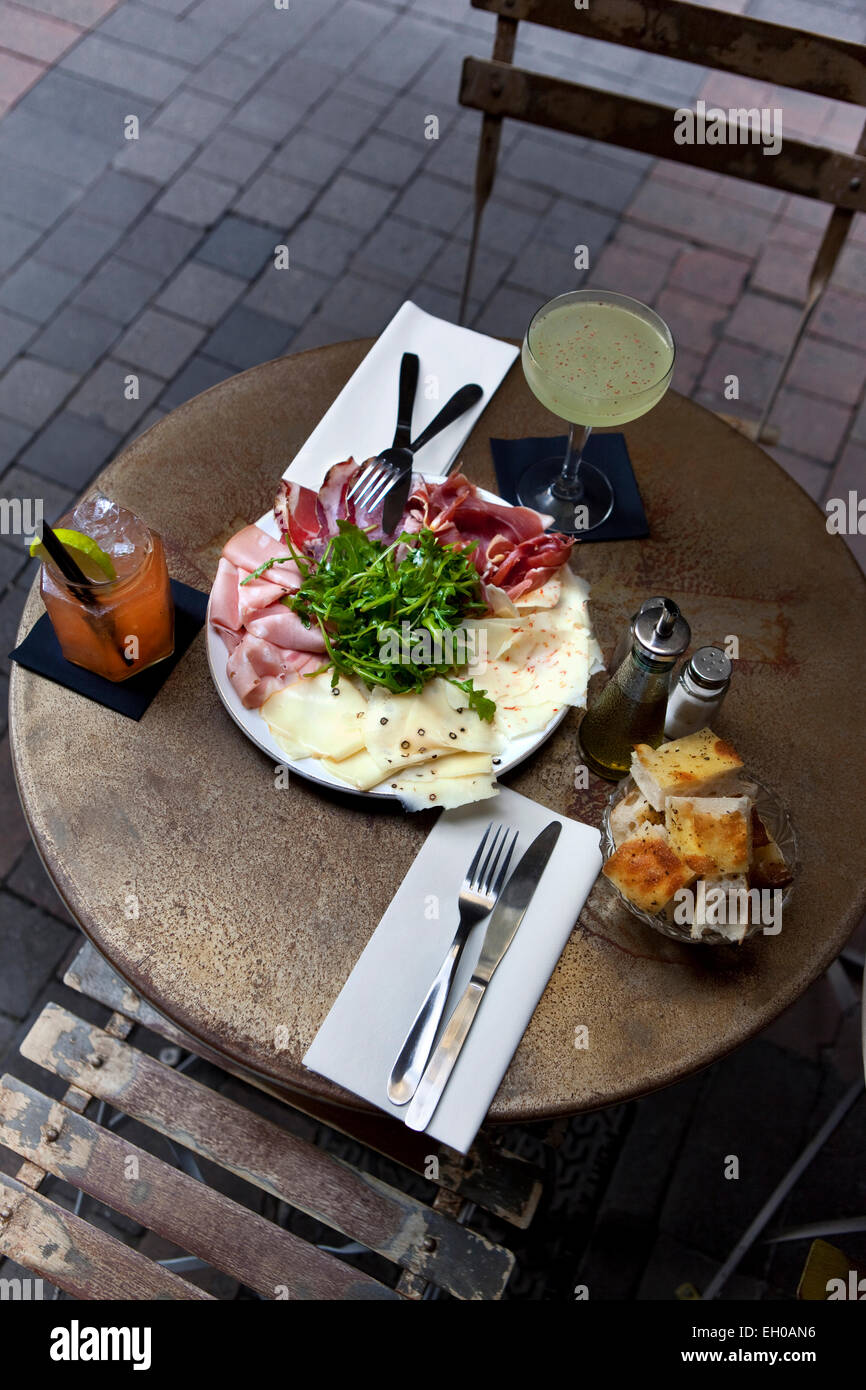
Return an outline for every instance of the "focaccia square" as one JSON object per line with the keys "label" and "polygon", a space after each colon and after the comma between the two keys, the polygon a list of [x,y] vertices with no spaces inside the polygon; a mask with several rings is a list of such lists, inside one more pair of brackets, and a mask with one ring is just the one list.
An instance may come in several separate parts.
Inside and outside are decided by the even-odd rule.
{"label": "focaccia square", "polygon": [[[741,874],[708,877],[704,880],[705,888],[704,893],[700,894],[700,881],[695,890],[695,909],[688,919],[691,923],[691,937],[699,941],[707,930],[716,932],[730,942],[738,943],[744,940],[750,924],[751,903],[747,878]],[[726,896],[723,912],[719,913],[715,903],[715,895],[720,888]]]}
{"label": "focaccia square", "polygon": [[629,901],[639,908],[654,914],[664,908],[678,890],[690,884],[697,875],[670,846],[663,826],[644,823],[636,834],[624,842],[604,864],[602,872]]}
{"label": "focaccia square", "polygon": [[695,872],[701,875],[744,874],[749,870],[752,851],[752,803],[748,797],[692,797],[672,796],[665,800],[665,824],[671,846]]}
{"label": "focaccia square", "polygon": [[663,744],[655,749],[646,744],[636,744],[631,761],[631,772],[633,779],[655,810],[663,812],[667,796],[703,795],[728,789],[744,766],[742,761],[730,745],[706,728],[692,735]]}
{"label": "focaccia square", "polygon": [[610,829],[615,849],[639,830],[644,823],[663,824],[664,817],[653,808],[640,790],[635,787],[615,805],[610,815]]}

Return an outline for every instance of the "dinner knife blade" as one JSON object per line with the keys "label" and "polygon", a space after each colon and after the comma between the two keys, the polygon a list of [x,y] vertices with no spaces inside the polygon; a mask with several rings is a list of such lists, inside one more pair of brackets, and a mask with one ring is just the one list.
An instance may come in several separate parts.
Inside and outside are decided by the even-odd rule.
{"label": "dinner knife blade", "polygon": [[413,459],[415,454],[440,433],[467,411],[476,405],[483,395],[483,388],[475,382],[458,389],[414,442],[408,444],[409,457],[405,470],[395,479],[385,495],[382,526],[385,535],[391,535],[401,519],[411,488]]}
{"label": "dinner knife blade", "polygon": [[553,820],[535,839],[524,854],[502,893],[491,915],[479,957],[469,984],[455,1007],[442,1037],[429,1062],[405,1117],[405,1124],[414,1130],[424,1130],[434,1114],[469,1032],[490,980],[507,951],[521,923],[561,832],[561,823]]}

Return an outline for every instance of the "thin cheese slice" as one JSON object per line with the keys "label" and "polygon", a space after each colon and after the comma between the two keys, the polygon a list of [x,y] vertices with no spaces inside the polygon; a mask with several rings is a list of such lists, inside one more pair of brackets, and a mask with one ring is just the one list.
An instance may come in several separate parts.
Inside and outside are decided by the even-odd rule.
{"label": "thin cheese slice", "polygon": [[562,704],[544,703],[515,704],[511,706],[500,703],[497,707],[495,722],[498,728],[502,729],[509,739],[543,731],[553,718],[562,708]]}
{"label": "thin cheese slice", "polygon": [[552,577],[539,587],[526,593],[514,601],[515,605],[520,613],[555,608],[560,601],[562,590],[562,581],[556,577]]}
{"label": "thin cheese slice", "polygon": [[440,678],[435,678],[420,694],[396,695],[380,687],[375,687],[370,696],[365,723],[366,748],[381,769],[383,776],[401,774],[404,768],[430,760],[432,753],[475,752],[499,753],[504,740],[491,722],[482,721],[476,713],[464,704],[453,707],[452,698],[465,699],[462,693]]}
{"label": "thin cheese slice", "polygon": [[331,672],[324,672],[308,680],[302,678],[273,695],[262,707],[262,713],[275,740],[289,758],[313,756],[342,760],[360,752],[365,746],[364,724],[367,701],[360,689],[344,677],[340,678],[335,696],[331,684]]}
{"label": "thin cheese slice", "polygon": [[321,758],[322,767],[330,773],[358,790],[365,791],[377,787],[382,780],[382,771],[364,747],[362,750],[340,761],[330,758]]}
{"label": "thin cheese slice", "polygon": [[458,753],[451,755],[442,755],[437,758],[401,771],[400,782],[426,782],[432,784],[445,780],[480,776],[493,774],[492,755],[483,753]]}
{"label": "thin cheese slice", "polygon": [[495,778],[488,776],[443,778],[434,784],[423,780],[398,779],[386,785],[400,798],[407,810],[414,811],[439,808],[450,809],[472,802],[490,798],[498,793],[499,788]]}

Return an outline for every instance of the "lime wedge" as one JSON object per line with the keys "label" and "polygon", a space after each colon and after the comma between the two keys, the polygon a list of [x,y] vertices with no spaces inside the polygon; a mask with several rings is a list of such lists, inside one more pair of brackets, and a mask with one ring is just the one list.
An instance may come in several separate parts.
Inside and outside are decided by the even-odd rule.
{"label": "lime wedge", "polygon": [[[94,581],[116,580],[117,576],[111,557],[99,547],[92,538],[78,531],[64,528],[56,528],[55,535],[79,566],[87,579]],[[44,563],[53,563],[50,556],[39,539],[34,539],[30,547],[30,556],[40,559]]]}

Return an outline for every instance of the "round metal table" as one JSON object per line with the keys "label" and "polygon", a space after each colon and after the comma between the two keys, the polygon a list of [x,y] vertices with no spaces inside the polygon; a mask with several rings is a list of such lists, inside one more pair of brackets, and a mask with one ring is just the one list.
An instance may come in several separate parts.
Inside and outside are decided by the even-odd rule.
{"label": "round metal table", "polygon": [[[740,656],[717,730],[734,743],[751,771],[786,800],[799,835],[801,868],[780,936],[758,936],[741,948],[684,946],[646,929],[625,911],[603,879],[596,884],[502,1083],[488,1118],[494,1122],[533,1120],[598,1107],[640,1095],[695,1072],[763,1028],[804,990],[838,953],[865,908],[866,804],[861,791],[862,662],[866,641],[866,585],[841,538],[829,536],[817,508],[765,453],[699,406],[671,391],[653,412],[624,430],[652,530],[650,540],[578,545],[574,567],[590,581],[596,630],[608,656],[630,613],[651,593],[671,594],[689,617],[695,645],[737,636]],[[362,1103],[303,1068],[301,1059],[432,824],[431,816],[326,791],[295,778],[278,790],[270,763],[233,725],[212,687],[200,634],[138,724],[16,666],[10,693],[12,749],[21,798],[37,847],[60,894],[98,950],[157,1009],[215,1053],[290,1090],[358,1107]],[[267,363],[210,389],[153,426],[107,469],[104,489],[164,535],[173,576],[207,589],[225,539],[269,508],[280,475],[371,344],[342,343]],[[538,754],[507,778],[508,784],[561,813],[598,824],[608,784],[574,790],[577,715],[572,712]],[[557,425],[526,388],[518,363],[492,401],[464,449],[464,469],[475,481],[495,488],[487,439],[556,433]],[[42,608],[34,585],[22,621],[22,636]],[[575,1048],[575,1027],[589,1028],[589,1048]],[[137,921],[125,913],[129,892],[139,901]]]}

